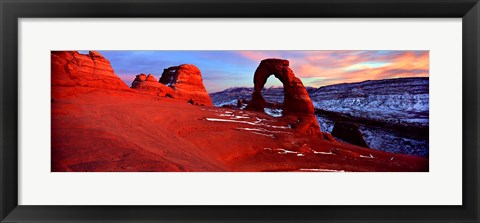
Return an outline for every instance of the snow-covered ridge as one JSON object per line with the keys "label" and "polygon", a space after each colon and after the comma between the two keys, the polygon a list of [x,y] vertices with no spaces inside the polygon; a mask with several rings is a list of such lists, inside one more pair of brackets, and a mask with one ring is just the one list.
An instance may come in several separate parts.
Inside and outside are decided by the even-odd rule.
{"label": "snow-covered ridge", "polygon": [[[368,81],[356,83],[338,84],[318,88],[306,87],[311,98],[315,108],[323,110],[337,112],[357,117],[362,117],[380,120],[385,119],[393,121],[412,123],[418,123],[424,125],[428,125],[429,108],[429,77],[422,77],[418,78],[402,78]],[[244,99],[249,100],[253,91],[252,87],[234,87],[210,95],[215,106],[232,105],[236,105],[238,99]],[[273,87],[264,89],[262,93],[265,99],[270,102],[277,103],[283,103],[283,89]]]}
{"label": "snow-covered ridge", "polygon": [[[214,105],[218,107],[225,105],[236,105],[238,99],[250,100],[253,92],[253,87],[232,87],[220,92],[213,93],[209,94],[211,98]],[[262,94],[267,101],[274,103],[283,103],[283,88],[275,87],[271,87],[269,88],[265,88],[262,90]]]}
{"label": "snow-covered ridge", "polygon": [[390,120],[409,123],[417,123],[423,125],[428,125],[429,107],[429,78],[399,78],[397,79],[392,79],[373,81],[368,81],[350,84],[341,84],[321,87],[308,93],[312,99],[315,108],[342,113],[357,117],[362,117],[376,119]]}
{"label": "snow-covered ridge", "polygon": [[[429,152],[428,130],[429,122],[429,77],[403,78],[369,81],[354,83],[330,85],[318,88],[307,87],[307,91],[317,111],[317,118],[322,130],[331,133],[335,124],[335,119],[324,113],[332,112],[345,115],[352,120],[375,120],[386,125],[378,125],[373,126],[366,123],[358,123],[363,136],[369,147],[385,151],[422,156],[428,156]],[[234,87],[221,92],[214,93],[210,95],[215,106],[231,105],[236,106],[239,99],[250,100],[254,88],[240,87]],[[262,93],[266,101],[279,104],[283,103],[283,88],[266,88]],[[281,109],[266,108],[266,113],[275,117],[281,115]],[[402,127],[397,130],[391,128],[392,125]],[[427,130],[427,135],[420,133]],[[404,129],[408,129],[407,134]]]}

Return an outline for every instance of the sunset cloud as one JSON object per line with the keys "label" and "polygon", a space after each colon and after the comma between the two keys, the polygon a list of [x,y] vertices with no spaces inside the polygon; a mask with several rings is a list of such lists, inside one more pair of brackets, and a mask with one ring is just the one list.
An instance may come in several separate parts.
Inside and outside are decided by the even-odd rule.
{"label": "sunset cloud", "polygon": [[358,82],[358,81],[405,77],[422,77],[429,76],[429,51],[295,51],[296,55],[288,55],[288,51],[280,51],[284,54],[274,51],[270,54],[267,53],[271,51],[249,51],[240,53],[247,58],[253,60],[258,61],[264,58],[275,57],[274,53],[278,55],[282,58],[291,60],[290,66],[297,76],[308,81],[305,83],[315,87],[340,83]]}
{"label": "sunset cloud", "polygon": [[[129,85],[137,73],[153,73],[158,79],[165,68],[187,63],[194,64],[201,70],[207,91],[211,92],[220,91],[230,87],[239,86],[253,86],[253,74],[261,60],[269,58],[279,58],[289,60],[291,69],[303,81],[306,86],[318,87],[332,84],[405,77],[424,77],[429,76],[429,51],[380,51],[376,50],[354,51],[343,50],[339,51],[293,51],[264,50],[260,51],[100,51],[111,63],[116,73]],[[270,78],[267,83],[266,87],[282,84]]]}

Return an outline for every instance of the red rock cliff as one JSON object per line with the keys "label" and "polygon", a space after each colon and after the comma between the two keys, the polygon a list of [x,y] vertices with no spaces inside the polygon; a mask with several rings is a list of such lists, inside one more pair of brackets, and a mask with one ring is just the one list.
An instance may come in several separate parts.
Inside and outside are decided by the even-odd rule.
{"label": "red rock cliff", "polygon": [[76,51],[51,51],[51,70],[52,80],[51,82],[52,86],[60,86],[69,87],[78,86],[104,89],[123,90],[129,90],[128,86],[116,75],[114,73],[109,61],[96,51],[90,51],[89,54],[81,54]]}

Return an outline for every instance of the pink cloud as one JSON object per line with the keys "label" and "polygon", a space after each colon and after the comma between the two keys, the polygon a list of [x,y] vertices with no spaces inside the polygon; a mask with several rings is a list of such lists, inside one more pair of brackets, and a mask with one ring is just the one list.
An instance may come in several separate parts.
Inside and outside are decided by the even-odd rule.
{"label": "pink cloud", "polygon": [[280,58],[290,60],[290,65],[292,69],[298,77],[312,79],[318,78],[318,81],[314,81],[315,85],[319,86],[338,83],[343,83],[403,77],[420,77],[429,76],[429,51],[240,51],[240,55],[246,58],[257,62],[267,58]]}

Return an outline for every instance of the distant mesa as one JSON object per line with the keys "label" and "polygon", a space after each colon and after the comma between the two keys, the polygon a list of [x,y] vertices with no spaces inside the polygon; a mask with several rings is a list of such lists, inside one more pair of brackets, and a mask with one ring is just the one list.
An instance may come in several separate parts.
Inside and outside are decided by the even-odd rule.
{"label": "distant mesa", "polygon": [[52,86],[59,86],[70,87],[79,86],[103,89],[124,90],[129,90],[128,86],[115,74],[108,60],[104,58],[101,54],[95,51],[91,51],[87,54],[81,54],[76,51],[51,51],[51,62]]}
{"label": "distant mesa", "polygon": [[204,86],[201,73],[199,69],[195,65],[189,64],[182,64],[184,65],[174,66],[170,67],[164,70],[160,79],[159,82],[175,90],[174,98],[184,99],[195,105],[200,105],[213,106],[212,100],[210,98]]}
{"label": "distant mesa", "polygon": [[136,77],[132,83],[131,88],[137,90],[142,91],[148,94],[159,96],[163,97],[168,95],[172,95],[175,93],[173,89],[166,86],[158,82],[153,75],[149,74],[148,75],[141,73],[143,74],[136,75]]}
{"label": "distant mesa", "polygon": [[292,123],[292,126],[297,129],[297,131],[310,134],[316,134],[320,133],[320,128],[314,114],[314,107],[305,87],[299,78],[296,77],[294,73],[289,67],[289,61],[282,59],[266,59],[261,61],[254,74],[254,91],[252,94],[252,99],[246,109],[251,110],[259,111],[263,112],[267,104],[262,95],[262,90],[268,78],[273,75],[283,83],[284,94],[283,111],[283,116]]}

